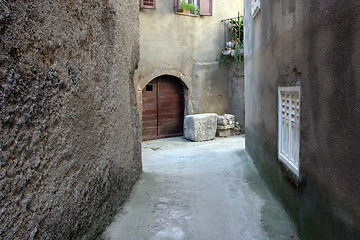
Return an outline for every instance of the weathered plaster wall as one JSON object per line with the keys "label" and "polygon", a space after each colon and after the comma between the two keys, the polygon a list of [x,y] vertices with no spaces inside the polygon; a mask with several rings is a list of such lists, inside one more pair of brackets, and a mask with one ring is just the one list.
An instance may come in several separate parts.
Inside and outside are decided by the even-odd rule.
{"label": "weathered plaster wall", "polygon": [[[360,148],[356,145],[360,143],[360,101],[360,44],[357,40],[360,36],[360,2],[347,0],[340,1],[330,0],[326,1],[312,0],[278,0],[276,1],[261,1],[261,10],[254,20],[251,15],[251,1],[246,1],[245,12],[245,81],[247,149],[274,191],[288,207],[299,223],[299,228],[302,239],[360,239],[360,204],[359,200],[360,186]],[[286,172],[277,161],[277,112],[277,87],[291,85],[301,85],[301,121],[300,168],[302,179],[299,189],[288,181]]]}
{"label": "weathered plaster wall", "polygon": [[244,63],[243,58],[241,64],[236,65],[234,61],[228,66],[229,80],[229,92],[230,108],[230,112],[234,115],[236,120],[240,125],[240,129],[245,129],[245,104],[244,81]]}
{"label": "weathered plaster wall", "polygon": [[187,93],[188,103],[186,107],[186,113],[190,114],[193,113],[214,112],[221,114],[229,111],[228,87],[229,83],[228,74],[224,67],[219,67],[216,60],[220,55],[220,51],[224,44],[224,32],[223,25],[220,21],[227,18],[236,17],[239,11],[243,13],[243,6],[242,1],[235,1],[219,0],[213,1],[213,16],[189,17],[191,16],[176,15],[173,10],[174,1],[171,0],[167,1],[157,1],[157,10],[140,10],[140,61],[134,77],[138,91],[138,95],[139,107],[141,107],[141,91],[145,85],[153,79],[161,75],[172,75],[181,79],[188,89]]}
{"label": "weathered plaster wall", "polygon": [[0,1],[0,168],[0,239],[72,239],[99,234],[129,193],[141,170],[139,119],[136,108],[135,90],[132,80],[139,53],[139,46],[138,0],[124,1],[72,1],[68,0],[56,1]]}
{"label": "weathered plaster wall", "polygon": [[193,84],[192,82],[193,89],[194,113],[204,113],[209,112],[216,113],[220,114],[229,113],[230,108],[230,104],[228,90],[229,81],[228,76],[227,67],[220,67],[218,62],[195,62],[193,70]]}

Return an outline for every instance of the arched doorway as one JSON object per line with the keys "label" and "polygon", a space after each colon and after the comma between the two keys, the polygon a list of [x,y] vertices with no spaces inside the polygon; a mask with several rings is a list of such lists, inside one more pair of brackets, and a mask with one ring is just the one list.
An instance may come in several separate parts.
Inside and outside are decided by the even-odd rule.
{"label": "arched doorway", "polygon": [[148,140],[166,137],[179,136],[183,135],[184,105],[184,87],[181,81],[175,77],[167,75],[163,75],[154,79],[148,84],[145,87],[142,91],[142,140]]}

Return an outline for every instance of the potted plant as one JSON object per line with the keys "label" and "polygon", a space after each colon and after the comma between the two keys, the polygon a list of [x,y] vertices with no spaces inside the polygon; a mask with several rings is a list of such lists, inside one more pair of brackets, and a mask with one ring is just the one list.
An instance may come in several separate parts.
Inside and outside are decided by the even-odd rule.
{"label": "potted plant", "polygon": [[234,19],[230,20],[231,26],[231,30],[233,33],[233,41],[235,45],[238,44],[242,45],[244,39],[243,38],[243,17],[240,17],[240,15],[238,15],[237,19]]}
{"label": "potted plant", "polygon": [[199,13],[199,8],[192,3],[188,3],[184,1],[186,0],[182,0],[181,3],[181,7],[179,11],[182,12],[189,14],[191,13],[196,14],[198,15]]}

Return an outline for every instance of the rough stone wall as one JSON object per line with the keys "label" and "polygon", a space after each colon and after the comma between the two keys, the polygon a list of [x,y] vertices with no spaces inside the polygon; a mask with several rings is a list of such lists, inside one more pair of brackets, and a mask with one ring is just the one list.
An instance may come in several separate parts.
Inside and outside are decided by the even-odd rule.
{"label": "rough stone wall", "polygon": [[[326,1],[312,0],[278,0],[276,1],[261,1],[261,9],[255,20],[251,15],[250,1],[246,2],[245,11],[245,84],[246,110],[246,147],[272,188],[297,220],[302,239],[360,239],[360,202],[358,201],[360,193],[360,164],[359,160],[360,150],[358,146],[360,133],[360,91],[360,44],[358,40],[360,35],[360,2],[347,0],[340,1],[330,0]],[[297,85],[301,87],[300,139],[300,172],[302,180],[301,185],[296,187],[289,181],[286,171],[277,160],[278,123],[277,90],[279,86],[292,86]]]}
{"label": "rough stone wall", "polygon": [[88,0],[82,1],[62,0],[26,1],[17,0],[13,1],[0,1],[0,192],[0,239],[72,239],[95,235],[100,233],[126,197],[141,171],[141,160],[139,122],[132,78],[138,60],[139,50],[138,37],[139,33],[138,8],[138,0],[120,1],[106,1]]}

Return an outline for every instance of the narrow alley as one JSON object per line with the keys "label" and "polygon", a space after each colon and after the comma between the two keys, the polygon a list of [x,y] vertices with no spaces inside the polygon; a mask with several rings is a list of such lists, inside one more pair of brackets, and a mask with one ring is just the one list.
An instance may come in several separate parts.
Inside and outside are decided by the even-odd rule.
{"label": "narrow alley", "polygon": [[142,142],[143,173],[135,186],[128,200],[123,206],[113,222],[103,234],[103,238],[111,240],[172,239],[220,240],[283,239],[298,239],[295,226],[279,203],[269,193],[245,150],[245,135],[226,138],[217,138],[211,141],[203,142],[191,142],[179,137]]}

